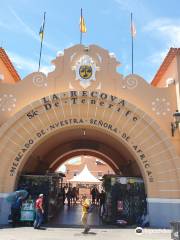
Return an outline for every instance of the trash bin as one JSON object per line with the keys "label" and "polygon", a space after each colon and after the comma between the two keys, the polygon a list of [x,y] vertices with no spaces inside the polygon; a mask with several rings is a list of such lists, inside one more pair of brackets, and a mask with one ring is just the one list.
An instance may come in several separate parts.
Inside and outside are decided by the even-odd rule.
{"label": "trash bin", "polygon": [[180,221],[174,221],[170,223],[172,231],[171,234],[171,239],[176,240],[180,240]]}

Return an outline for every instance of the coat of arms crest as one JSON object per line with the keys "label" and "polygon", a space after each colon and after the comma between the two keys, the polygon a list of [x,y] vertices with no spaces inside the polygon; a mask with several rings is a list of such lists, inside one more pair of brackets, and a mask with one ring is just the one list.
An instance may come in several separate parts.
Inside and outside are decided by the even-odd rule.
{"label": "coat of arms crest", "polygon": [[76,76],[76,80],[80,80],[80,85],[84,88],[86,88],[90,86],[91,85],[91,81],[95,81],[96,80],[95,75],[97,70],[99,70],[99,69],[96,65],[92,58],[87,55],[83,55],[76,63],[76,65],[71,69],[75,70]]}

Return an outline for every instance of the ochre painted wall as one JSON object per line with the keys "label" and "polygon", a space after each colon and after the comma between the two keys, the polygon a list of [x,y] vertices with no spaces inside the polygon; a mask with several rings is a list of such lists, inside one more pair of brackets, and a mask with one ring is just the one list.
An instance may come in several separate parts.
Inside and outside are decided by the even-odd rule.
{"label": "ochre painted wall", "polygon": [[[108,51],[92,44],[88,49],[81,45],[77,45],[65,50],[63,55],[58,56],[53,62],[55,66],[55,70],[46,76],[42,73],[33,73],[29,75],[22,81],[14,85],[0,83],[0,89],[1,103],[0,107],[1,115],[0,122],[1,126],[0,131],[0,152],[1,156],[0,183],[0,192],[12,191],[14,189],[17,179],[28,159],[43,142],[48,140],[51,136],[56,134],[59,136],[68,130],[72,131],[84,128],[90,133],[91,128],[100,133],[99,136],[105,135],[117,145],[122,146],[122,150],[130,152],[140,169],[147,188],[148,197],[165,198],[180,198],[180,170],[180,155],[179,148],[180,138],[179,131],[176,131],[174,139],[171,135],[171,131],[170,124],[173,119],[172,115],[177,106],[176,89],[175,85],[165,88],[155,88],[150,85],[142,78],[136,75],[130,75],[125,77],[116,72],[116,68],[119,64],[115,57],[111,56]],[[89,56],[94,64],[96,65],[95,78],[90,81],[90,86],[84,86],[81,80],[77,79],[78,63],[83,56]],[[100,120],[109,127],[103,127],[97,124]],[[106,138],[100,137],[101,142],[106,143]],[[95,136],[89,136],[95,142]],[[92,119],[97,122],[92,124]],[[74,119],[70,124],[70,119]],[[112,130],[117,128],[117,132]],[[95,101],[94,105],[91,101]]]}
{"label": "ochre painted wall", "polygon": [[0,75],[1,73],[4,77],[4,79],[0,81],[2,83],[16,83],[16,82],[14,78],[10,72],[7,67],[2,60],[1,58],[0,60]]}

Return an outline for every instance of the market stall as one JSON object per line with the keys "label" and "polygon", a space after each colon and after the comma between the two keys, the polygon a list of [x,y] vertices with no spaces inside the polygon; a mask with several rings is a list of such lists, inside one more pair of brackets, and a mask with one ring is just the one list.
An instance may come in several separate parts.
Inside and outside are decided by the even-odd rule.
{"label": "market stall", "polygon": [[99,180],[93,175],[92,174],[87,167],[87,165],[85,165],[84,169],[77,175],[75,176],[71,179],[69,181],[72,185],[76,185],[77,186],[79,190],[79,193],[80,199],[82,195],[85,194],[90,198],[90,189],[95,185],[100,187],[101,181]]}
{"label": "market stall", "polygon": [[103,185],[106,192],[106,196],[105,209],[103,216],[103,220],[105,223],[129,225],[136,224],[140,223],[143,216],[147,215],[146,197],[143,179],[135,177],[122,177],[115,175],[105,175],[103,178]]}
{"label": "market stall", "polygon": [[28,194],[28,198],[27,199],[23,204],[21,210],[21,221],[33,221],[34,219],[35,213],[34,215],[35,210],[34,207],[35,201],[40,193],[44,194],[45,198],[44,197],[45,219],[47,221],[50,219],[56,214],[58,209],[62,206],[63,206],[62,185],[63,178],[65,175],[61,173],[50,173],[52,174],[40,175],[22,175],[19,180],[18,188],[27,190]]}

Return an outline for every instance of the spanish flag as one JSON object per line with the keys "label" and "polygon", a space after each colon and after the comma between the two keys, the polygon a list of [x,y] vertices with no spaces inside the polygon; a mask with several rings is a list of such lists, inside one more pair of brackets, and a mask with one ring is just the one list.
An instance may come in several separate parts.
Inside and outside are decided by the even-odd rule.
{"label": "spanish flag", "polygon": [[82,10],[81,8],[81,12],[80,23],[80,32],[85,33],[86,33],[87,30],[86,27],[85,21],[83,16],[82,15]]}

